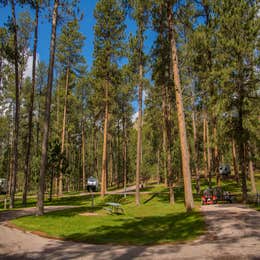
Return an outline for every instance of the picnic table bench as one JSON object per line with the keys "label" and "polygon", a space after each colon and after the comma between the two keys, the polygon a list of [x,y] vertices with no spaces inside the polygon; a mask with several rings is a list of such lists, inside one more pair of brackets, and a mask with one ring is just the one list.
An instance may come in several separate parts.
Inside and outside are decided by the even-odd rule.
{"label": "picnic table bench", "polygon": [[109,206],[108,207],[104,207],[104,210],[108,211],[111,214],[125,214],[124,210],[121,205],[120,203],[111,202],[107,202],[105,205]]}

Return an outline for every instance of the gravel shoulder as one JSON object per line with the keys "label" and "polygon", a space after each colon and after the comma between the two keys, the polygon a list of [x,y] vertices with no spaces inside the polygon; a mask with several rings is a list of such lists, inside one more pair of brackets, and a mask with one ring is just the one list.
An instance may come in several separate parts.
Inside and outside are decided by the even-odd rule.
{"label": "gravel shoulder", "polygon": [[[206,234],[193,242],[152,246],[129,246],[95,245],[44,238],[33,234],[29,232],[25,232],[5,226],[5,221],[21,216],[33,214],[35,209],[16,210],[7,212],[0,212],[0,259],[96,259],[94,260],[102,259],[106,260],[111,259],[123,260],[128,259],[195,259],[260,259],[260,213],[254,210],[238,204],[231,204],[227,205],[214,205],[202,206],[201,209],[204,215],[208,230]],[[60,207],[46,207],[46,211],[50,211],[69,208],[65,206]]]}

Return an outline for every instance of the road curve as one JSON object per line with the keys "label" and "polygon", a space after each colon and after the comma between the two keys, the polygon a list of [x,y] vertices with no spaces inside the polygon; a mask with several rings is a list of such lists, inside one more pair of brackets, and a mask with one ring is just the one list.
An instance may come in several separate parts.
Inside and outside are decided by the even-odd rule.
{"label": "road curve", "polygon": [[[159,260],[170,259],[260,259],[260,213],[254,210],[238,204],[231,204],[229,205],[216,205],[202,206],[201,210],[205,216],[208,231],[206,234],[195,241],[181,244],[169,244],[154,246],[133,246],[95,245],[66,241],[62,241],[40,237],[29,232],[25,232],[12,228],[6,226],[4,221],[16,217],[14,212],[8,218],[8,214],[0,213],[0,259],[87,259],[104,260],[115,259],[119,260],[136,259],[161,259]],[[17,211],[17,216],[32,214],[33,210]],[[47,208],[48,211],[53,210],[57,210],[57,207]]]}

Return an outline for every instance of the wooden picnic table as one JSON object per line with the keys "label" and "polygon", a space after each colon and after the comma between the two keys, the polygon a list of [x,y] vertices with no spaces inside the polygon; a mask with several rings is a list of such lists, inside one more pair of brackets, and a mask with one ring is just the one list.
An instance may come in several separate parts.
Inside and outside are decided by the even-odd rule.
{"label": "wooden picnic table", "polygon": [[117,214],[121,213],[124,214],[124,210],[121,205],[120,203],[110,202],[106,202],[108,203],[104,204],[110,207],[103,208],[112,214]]}

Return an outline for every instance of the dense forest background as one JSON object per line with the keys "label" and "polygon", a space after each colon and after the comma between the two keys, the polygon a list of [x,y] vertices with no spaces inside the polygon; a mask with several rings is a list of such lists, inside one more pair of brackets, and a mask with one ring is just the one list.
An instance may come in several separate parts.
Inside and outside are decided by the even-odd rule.
{"label": "dense forest background", "polygon": [[[136,183],[136,204],[140,203],[138,196],[140,184],[145,185],[149,180],[164,184],[170,188],[170,202],[174,204],[174,187],[184,184],[186,208],[192,208],[191,178],[195,180],[196,188],[199,193],[201,177],[207,179],[210,186],[213,175],[219,180],[219,165],[228,164],[232,166],[232,172],[243,193],[243,200],[247,199],[247,189],[257,192],[254,183],[254,170],[259,160],[260,125],[259,86],[260,63],[259,2],[252,0],[187,0],[183,1],[101,0],[96,2],[95,13],[93,65],[88,68],[83,51],[86,36],[80,32],[80,22],[83,16],[77,0],[29,1],[1,0],[1,7],[11,11],[9,17],[0,28],[0,177],[8,180],[8,190],[12,208],[16,192],[23,192],[23,201],[25,205],[28,193],[35,194],[38,190],[38,209],[43,208],[43,195],[45,191],[61,196],[63,192],[85,190],[87,177],[92,176],[99,178],[102,196],[109,188],[122,187]],[[37,58],[37,48],[42,44],[38,39],[38,29],[39,21],[52,24],[50,46],[44,46],[50,50],[49,64]],[[136,26],[136,33],[126,34],[127,20],[132,20]],[[155,33],[155,40],[147,47],[146,32]],[[25,77],[28,59],[32,59],[32,75]],[[251,180],[251,187],[247,187],[247,178]]]}

